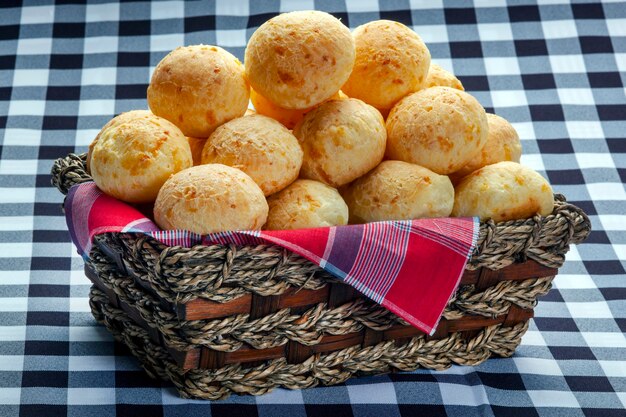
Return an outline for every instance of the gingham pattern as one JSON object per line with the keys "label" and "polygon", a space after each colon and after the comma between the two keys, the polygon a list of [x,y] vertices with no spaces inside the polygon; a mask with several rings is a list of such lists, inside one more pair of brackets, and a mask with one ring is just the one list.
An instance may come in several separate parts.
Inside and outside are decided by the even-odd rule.
{"label": "gingham pattern", "polygon": [[[0,416],[120,416],[124,415],[205,416],[415,416],[624,416],[626,403],[626,206],[626,4],[619,2],[569,4],[562,1],[483,2],[354,1],[276,1],[159,2],[90,3],[86,6],[69,1],[31,3],[4,0],[0,6]],[[523,141],[523,162],[547,176],[556,190],[586,210],[595,228],[586,244],[572,249],[551,293],[540,301],[530,329],[513,359],[491,360],[476,368],[454,367],[445,372],[424,371],[348,381],[345,385],[296,391],[279,390],[261,397],[234,397],[218,403],[179,400],[172,387],[151,381],[139,370],[135,361],[89,316],[87,300],[89,284],[82,272],[82,260],[71,245],[60,209],[61,195],[49,185],[51,160],[72,151],[82,151],[104,123],[116,113],[146,106],[144,97],[151,70],[167,51],[182,44],[217,43],[242,58],[244,43],[258,25],[279,11],[314,8],[334,13],[352,27],[380,17],[411,24],[429,45],[434,61],[457,73],[467,88],[488,109],[512,121]]]}

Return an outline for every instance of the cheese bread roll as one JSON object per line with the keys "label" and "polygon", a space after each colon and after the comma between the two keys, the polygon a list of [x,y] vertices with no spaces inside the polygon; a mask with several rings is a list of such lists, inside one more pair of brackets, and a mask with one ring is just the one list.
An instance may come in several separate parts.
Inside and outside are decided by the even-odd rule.
{"label": "cheese bread roll", "polygon": [[205,45],[194,45],[176,48],[160,62],[155,69],[147,91],[148,104],[153,113],[169,120],[178,126],[186,136],[206,138],[220,125],[230,120],[244,115],[249,104],[249,86],[246,80],[243,66],[237,58],[220,47]]}
{"label": "cheese bread roll", "polygon": [[251,177],[260,187],[266,196],[270,195],[283,189],[297,178],[302,164],[303,152],[297,139],[288,129],[278,122],[268,117],[257,114],[235,119],[219,127],[208,139],[202,151],[202,164],[219,163],[240,169]]}
{"label": "cheese bread roll", "polygon": [[409,28],[400,23],[386,20],[379,20],[370,22],[356,28],[353,33],[356,49],[356,60],[351,76],[341,89],[350,97],[357,98],[377,108],[384,114],[398,101],[407,95],[425,87],[425,83],[430,64],[430,52],[420,37]]}
{"label": "cheese bread roll", "polygon": [[448,174],[456,171],[478,156],[487,139],[488,125],[485,111],[478,101],[466,92],[446,87],[433,87],[411,94],[398,103],[392,110],[386,121],[388,137],[386,155],[388,159],[401,160],[420,165],[440,174]]}
{"label": "cheese bread roll", "polygon": [[514,162],[505,161],[486,166],[463,178],[456,188],[455,201],[452,216],[458,217],[477,216],[484,220],[491,218],[496,222],[528,218],[536,214],[546,216],[552,212],[554,205],[553,191],[548,183],[540,174],[529,168]]}
{"label": "cheese bread roll", "polygon": [[268,210],[268,206],[262,191],[250,177],[238,169],[219,164],[208,164],[193,167],[182,171],[171,177],[162,187],[155,202],[154,215],[156,223],[164,230],[181,229],[200,234],[240,230],[259,230],[266,221]]}
{"label": "cheese bread roll", "polygon": [[187,139],[177,127],[168,121],[155,115],[143,118],[132,119],[120,124],[115,124],[102,131],[91,155],[91,174],[98,187],[107,194],[124,201],[134,203],[149,203],[154,201],[160,188],[169,177],[193,164],[191,151]]}
{"label": "cheese bread roll", "polygon": [[348,207],[336,189],[315,180],[299,179],[283,190],[273,195],[268,198],[269,214],[264,229],[271,230],[298,229],[344,225],[348,223]]}
{"label": "cheese bread roll", "polygon": [[420,218],[447,217],[451,213],[454,202],[454,190],[448,176],[440,175],[420,166],[400,161],[392,161],[388,160],[383,162],[367,174],[340,190],[349,208],[351,224],[388,220],[408,220]]}
{"label": "cheese bread roll", "polygon": [[330,14],[318,11],[298,11],[279,15],[267,21],[256,30],[248,42],[245,53],[245,70],[251,85],[257,92],[278,106],[287,109],[307,109],[326,100],[336,93],[347,80],[354,65],[355,54],[354,43],[348,28]]}
{"label": "cheese bread roll", "polygon": [[339,187],[363,175],[380,163],[384,155],[386,139],[385,125],[381,115],[375,108],[357,99],[332,100],[325,103],[308,113],[296,127],[293,132],[300,142],[304,153],[304,158],[300,177],[321,181],[333,187]]}

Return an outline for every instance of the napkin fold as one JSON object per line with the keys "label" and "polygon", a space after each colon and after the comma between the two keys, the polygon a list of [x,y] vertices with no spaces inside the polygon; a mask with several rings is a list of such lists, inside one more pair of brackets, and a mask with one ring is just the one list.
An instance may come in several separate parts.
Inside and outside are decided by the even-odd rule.
{"label": "napkin fold", "polygon": [[144,233],[169,246],[191,247],[195,245],[227,244],[244,245],[272,244],[281,246],[307,259],[353,287],[366,296],[428,334],[433,334],[447,303],[457,286],[476,243],[479,228],[478,218],[445,218],[376,222],[367,224],[280,231],[237,231],[200,235],[184,230],[162,230],[136,208],[105,194],[92,182],[72,186],[65,202],[66,219],[71,238],[82,256],[87,259],[94,235],[109,232]]}

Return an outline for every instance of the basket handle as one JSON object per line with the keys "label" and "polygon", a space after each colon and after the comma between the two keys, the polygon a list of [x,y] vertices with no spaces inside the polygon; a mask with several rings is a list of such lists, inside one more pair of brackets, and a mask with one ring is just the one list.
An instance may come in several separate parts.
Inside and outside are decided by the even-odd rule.
{"label": "basket handle", "polygon": [[69,189],[74,185],[90,181],[93,181],[90,175],[86,170],[86,153],[79,154],[69,153],[66,157],[55,160],[52,167],[51,172],[52,177],[51,182],[59,191],[65,195],[67,195]]}

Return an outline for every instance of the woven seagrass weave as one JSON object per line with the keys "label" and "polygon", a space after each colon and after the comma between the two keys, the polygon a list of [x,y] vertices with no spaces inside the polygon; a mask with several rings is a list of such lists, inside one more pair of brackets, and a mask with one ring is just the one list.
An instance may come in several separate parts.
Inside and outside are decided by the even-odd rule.
{"label": "woven seagrass weave", "polygon": [[[210,399],[223,398],[231,393],[262,394],[277,386],[303,388],[321,384],[337,384],[352,376],[421,368],[444,369],[452,364],[475,365],[494,355],[511,356],[526,330],[538,297],[546,293],[571,244],[582,242],[590,232],[590,221],[578,207],[568,204],[562,196],[557,196],[552,215],[502,223],[485,222],[481,224],[477,246],[462,278],[461,285],[448,304],[435,334],[430,337],[407,325],[404,321],[338,281],[314,264],[279,247],[268,245],[236,247],[232,245],[195,246],[191,248],[169,247],[148,236],[137,234],[109,233],[97,236],[85,272],[94,284],[90,298],[93,314],[118,340],[127,345],[149,374],[173,381],[182,396]],[[91,180],[85,169],[85,155],[71,155],[56,161],[52,170],[53,183],[64,194],[72,185]]]}

